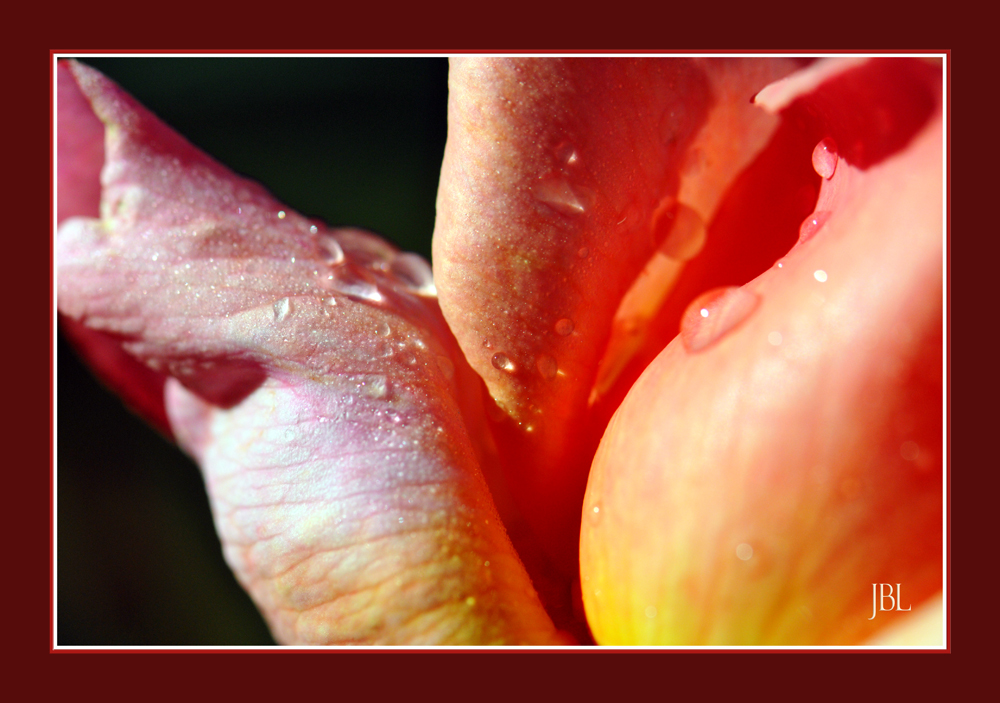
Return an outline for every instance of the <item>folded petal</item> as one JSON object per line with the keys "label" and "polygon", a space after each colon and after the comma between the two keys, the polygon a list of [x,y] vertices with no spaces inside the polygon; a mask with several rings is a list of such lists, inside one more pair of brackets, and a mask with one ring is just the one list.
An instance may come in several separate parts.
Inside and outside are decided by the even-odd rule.
{"label": "folded petal", "polygon": [[65,68],[105,129],[99,219],[71,216],[61,224],[57,242],[59,311],[89,330],[98,331],[168,381],[165,397],[170,426],[181,444],[201,465],[227,560],[263,612],[278,640],[291,643],[550,643],[559,640],[506,536],[492,503],[466,423],[475,421],[476,406],[465,397],[477,381],[463,360],[438,310],[428,264],[362,231],[329,229],[282,206],[257,185],[239,178],[192,147],[98,72],[73,62]]}

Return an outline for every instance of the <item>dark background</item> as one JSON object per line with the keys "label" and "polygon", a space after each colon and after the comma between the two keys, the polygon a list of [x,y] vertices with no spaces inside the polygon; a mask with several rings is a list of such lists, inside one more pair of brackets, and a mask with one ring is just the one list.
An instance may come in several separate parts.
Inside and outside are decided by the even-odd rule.
{"label": "dark background", "polygon": [[[447,62],[441,58],[80,58],[105,73],[186,138],[236,172],[258,181],[289,207],[332,224],[359,226],[386,236],[402,248],[430,256],[435,197],[446,134]],[[56,643],[60,645],[217,645],[274,644],[265,625],[223,560],[199,469],[183,454],[147,426],[93,379],[60,335],[56,351],[57,542]]]}

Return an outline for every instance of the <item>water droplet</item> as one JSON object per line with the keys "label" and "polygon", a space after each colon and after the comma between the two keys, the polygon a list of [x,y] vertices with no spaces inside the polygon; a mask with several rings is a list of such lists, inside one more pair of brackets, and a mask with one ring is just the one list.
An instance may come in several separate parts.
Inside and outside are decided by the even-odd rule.
{"label": "water droplet", "polygon": [[551,380],[556,376],[558,369],[558,365],[555,358],[547,354],[540,354],[536,360],[536,365],[539,372],[544,379]]}
{"label": "water droplet", "polygon": [[698,255],[704,247],[707,237],[707,230],[704,220],[694,209],[682,203],[677,203],[674,206],[657,210],[653,217],[654,236],[658,239],[662,238],[660,252],[669,258],[680,261],[687,261]]}
{"label": "water droplet", "polygon": [[289,298],[286,297],[274,302],[272,307],[273,309],[274,320],[280,322],[286,319],[291,314],[293,306]]}
{"label": "water droplet", "polygon": [[582,247],[578,249],[577,254],[579,258],[584,259],[588,258],[590,254],[590,251],[588,247]]}
{"label": "water droplet", "polygon": [[577,151],[571,142],[565,141],[556,146],[555,152],[557,159],[563,164],[567,166],[574,166],[579,164],[579,156]]}
{"label": "water droplet", "polygon": [[369,397],[374,398],[384,398],[388,392],[388,383],[385,376],[375,374],[364,377],[360,384],[359,390]]}
{"label": "water droplet", "polygon": [[700,296],[688,306],[681,320],[681,340],[688,352],[693,353],[700,351],[712,345],[740,324],[752,313],[759,303],[760,297],[744,288],[732,287],[725,287],[711,290]]}
{"label": "water droplet", "polygon": [[649,619],[655,619],[657,615],[657,609],[654,605],[650,605],[645,608],[645,616]]}
{"label": "water droplet", "polygon": [[318,229],[317,225],[311,225],[309,229],[310,233],[312,234],[316,234],[318,233]]}
{"label": "water droplet", "polygon": [[373,268],[380,270],[387,270],[389,262],[395,257],[397,250],[385,241],[378,237],[362,230],[352,229],[339,229],[338,234],[338,242],[348,258],[359,266]]}
{"label": "water droplet", "polygon": [[829,138],[824,138],[815,147],[812,154],[812,164],[814,169],[818,175],[827,180],[832,178],[836,170],[839,159],[835,142]]}
{"label": "water droplet", "polygon": [[739,559],[745,561],[751,559],[753,555],[753,550],[752,546],[746,543],[742,543],[737,546],[736,550],[736,554]]}
{"label": "water droplet", "polygon": [[285,219],[286,215],[286,211],[282,210],[277,213],[277,217],[280,219]]}
{"label": "water droplet", "polygon": [[467,606],[472,607],[476,604],[476,600],[474,596],[470,596],[466,598],[465,602]]}
{"label": "water droplet", "polygon": [[782,261],[778,261],[775,265],[776,268],[783,268],[783,263]]}
{"label": "water droplet", "polygon": [[439,355],[436,358],[437,364],[447,380],[450,381],[454,379],[455,375],[455,370],[454,363],[447,356]]}
{"label": "water droplet", "polygon": [[829,211],[816,211],[803,220],[800,226],[799,235],[799,241],[804,242],[813,237],[824,225],[828,220],[832,213]]}
{"label": "water droplet", "polygon": [[783,337],[781,333],[777,331],[773,331],[768,334],[768,341],[771,345],[776,346],[780,345],[783,341]]}
{"label": "water droplet", "polygon": [[384,298],[376,285],[362,277],[349,270],[344,270],[332,279],[331,287],[353,299],[374,302],[381,302]]}
{"label": "water droplet", "polygon": [[491,361],[494,368],[510,373],[514,372],[516,367],[507,355],[502,352],[494,354]]}
{"label": "water droplet", "polygon": [[585,213],[591,203],[592,199],[589,190],[581,186],[574,189],[566,179],[559,177],[540,180],[534,187],[533,191],[539,200],[563,214],[573,216]]}
{"label": "water droplet", "polygon": [[814,277],[817,281],[822,282],[826,282],[828,279],[828,274],[822,269],[814,271]]}
{"label": "water droplet", "polygon": [[388,337],[391,333],[391,329],[389,325],[384,321],[380,321],[376,327],[376,333],[380,336],[384,337]]}
{"label": "water droplet", "polygon": [[557,334],[561,336],[566,336],[572,333],[574,328],[573,322],[567,318],[562,318],[557,321],[554,328]]}
{"label": "water droplet", "polygon": [[903,459],[907,461],[916,461],[920,456],[920,449],[918,444],[911,440],[906,440],[900,446],[900,454]]}
{"label": "water droplet", "polygon": [[427,262],[420,255],[409,252],[404,252],[395,256],[389,267],[389,272],[399,280],[408,288],[417,294],[436,297],[437,293],[431,269]]}
{"label": "water droplet", "polygon": [[324,235],[319,237],[317,242],[323,261],[330,266],[335,266],[343,263],[345,256],[342,248],[332,235]]}

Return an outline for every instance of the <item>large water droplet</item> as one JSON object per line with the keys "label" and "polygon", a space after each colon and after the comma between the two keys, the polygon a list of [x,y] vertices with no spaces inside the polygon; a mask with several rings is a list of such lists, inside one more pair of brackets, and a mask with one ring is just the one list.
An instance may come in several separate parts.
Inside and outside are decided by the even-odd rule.
{"label": "large water droplet", "polygon": [[345,256],[342,248],[332,235],[325,234],[318,237],[317,242],[322,259],[328,266],[335,266],[343,263]]}
{"label": "large water droplet", "polygon": [[712,289],[700,296],[688,306],[681,320],[681,338],[685,348],[691,353],[700,351],[714,344],[744,321],[756,308],[760,301],[759,296],[743,288],[734,287]]}
{"label": "large water droplet", "polygon": [[564,141],[557,146],[555,150],[555,155],[560,162],[566,166],[574,167],[579,164],[579,156],[578,152],[572,143],[568,141]]}
{"label": "large water droplet", "polygon": [[554,379],[558,370],[558,364],[555,358],[550,355],[543,353],[536,358],[536,366],[543,379],[550,380]]}
{"label": "large water droplet", "polygon": [[293,306],[288,296],[274,302],[272,307],[274,319],[276,322],[280,322],[286,319],[291,314]]}
{"label": "large water droplet", "polygon": [[452,381],[455,376],[455,369],[454,364],[448,356],[441,355],[437,355],[436,360],[438,366],[448,381]]}
{"label": "large water droplet", "polygon": [[372,398],[384,398],[388,392],[388,382],[385,376],[378,374],[372,374],[363,377],[359,383],[359,390],[365,395]]}
{"label": "large water droplet", "polygon": [[389,272],[399,280],[409,289],[417,294],[436,297],[437,293],[431,269],[427,262],[420,255],[410,252],[402,252],[395,256],[389,267]]}
{"label": "large water droplet", "polygon": [[835,142],[829,138],[825,138],[818,143],[814,149],[812,155],[812,165],[817,174],[823,178],[828,180],[832,178],[836,170],[839,160],[838,154]]}
{"label": "large water droplet", "polygon": [[816,211],[803,220],[800,226],[799,235],[799,241],[804,242],[813,237],[824,225],[828,220],[832,213],[829,211]]}
{"label": "large water droplet", "polygon": [[377,286],[349,269],[343,269],[331,280],[331,288],[336,290],[353,299],[371,302],[381,302],[384,298]]}
{"label": "large water droplet", "polygon": [[380,270],[387,270],[389,262],[395,257],[397,250],[392,246],[380,238],[363,230],[351,229],[338,229],[338,241],[347,258],[359,266],[373,268]]}
{"label": "large water droplet", "polygon": [[554,328],[557,334],[561,336],[566,336],[572,333],[574,329],[573,321],[567,318],[563,318],[556,321]]}
{"label": "large water droplet", "polygon": [[496,369],[510,373],[514,372],[516,368],[515,365],[507,355],[501,351],[493,355],[491,362]]}
{"label": "large water droplet", "polygon": [[707,230],[704,220],[693,208],[681,202],[671,207],[660,209],[654,215],[653,225],[655,238],[663,240],[659,251],[669,258],[680,261],[687,261],[698,255],[703,248],[707,238]]}
{"label": "large water droplet", "polygon": [[581,186],[575,188],[563,177],[542,179],[534,186],[533,191],[539,200],[563,214],[573,216],[585,213],[593,200],[589,190]]}

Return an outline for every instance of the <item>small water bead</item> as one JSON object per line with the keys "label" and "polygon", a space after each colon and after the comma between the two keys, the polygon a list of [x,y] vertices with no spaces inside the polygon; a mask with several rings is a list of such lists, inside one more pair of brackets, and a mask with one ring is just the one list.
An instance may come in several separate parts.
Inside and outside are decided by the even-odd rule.
{"label": "small water bead", "polygon": [[428,296],[436,296],[437,294],[432,272],[428,263],[419,254],[408,252],[403,252],[395,256],[389,266],[388,271],[412,291],[418,294]]}
{"label": "small water bead", "polygon": [[437,355],[436,360],[438,366],[448,381],[452,381],[455,376],[455,369],[454,364],[448,356],[441,355]]}
{"label": "small water bead", "polygon": [[680,335],[685,349],[690,353],[698,352],[713,345],[748,318],[760,302],[759,296],[743,288],[735,287],[725,287],[711,290],[701,295],[690,304],[682,317]]}
{"label": "small water bead", "polygon": [[563,141],[556,147],[555,152],[557,159],[566,166],[576,166],[579,162],[579,156],[577,150],[571,142]]}
{"label": "small water bead", "polygon": [[774,346],[778,346],[783,342],[783,337],[781,333],[777,331],[773,331],[769,333],[767,338],[769,343]]}
{"label": "small water bead", "polygon": [[540,354],[536,360],[536,366],[540,374],[544,379],[549,380],[554,379],[558,371],[558,364],[555,358],[547,354]]}
{"label": "small water bead", "polygon": [[588,258],[590,254],[590,251],[588,247],[580,247],[577,252],[577,256],[582,259]]}
{"label": "small water bead", "polygon": [[830,217],[832,213],[829,211],[816,211],[803,220],[800,226],[799,235],[799,241],[804,242],[810,239],[823,227]]}
{"label": "small water bead", "polygon": [[367,396],[373,398],[384,398],[388,392],[388,382],[385,376],[373,374],[364,378],[359,385],[359,389]]}
{"label": "small water bead", "polygon": [[825,282],[828,280],[828,276],[826,272],[822,269],[814,271],[814,277],[817,281],[821,282]]}
{"label": "small water bead", "polygon": [[380,302],[385,298],[375,284],[349,271],[344,271],[333,278],[331,287],[352,299],[371,302]]}
{"label": "small water bead", "polygon": [[906,440],[900,446],[900,454],[903,459],[907,461],[916,461],[920,456],[920,448],[918,444],[911,440]]}
{"label": "small water bead", "polygon": [[827,180],[832,178],[836,170],[839,160],[838,154],[835,142],[829,138],[824,138],[815,147],[812,154],[812,164],[814,169],[818,175]]}
{"label": "small water bead", "polygon": [[581,186],[574,189],[567,180],[561,177],[542,179],[533,187],[533,191],[539,200],[562,214],[572,216],[584,214],[591,204],[592,196],[589,190]]}
{"label": "small water bead", "polygon": [[743,561],[746,561],[752,558],[753,554],[753,550],[752,546],[746,543],[740,543],[736,548],[736,554],[739,559]]}
{"label": "small water bead", "polygon": [[502,352],[499,352],[493,355],[491,362],[496,369],[510,373],[514,372],[516,368],[514,364],[507,355]]}
{"label": "small water bead", "polygon": [[277,213],[277,217],[280,219],[285,219],[286,215],[286,211],[282,210]]}
{"label": "small water bead", "polygon": [[329,266],[336,266],[340,264],[346,259],[342,248],[332,235],[321,235],[317,241],[323,261]]}
{"label": "small water bead", "polygon": [[290,299],[286,297],[274,302],[272,307],[274,319],[276,322],[280,322],[286,319],[291,313],[293,309],[293,306]]}
{"label": "small water bead", "polygon": [[569,318],[563,318],[556,321],[554,328],[557,334],[561,336],[566,336],[572,333],[574,329],[574,324]]}
{"label": "small water bead", "polygon": [[688,261],[698,255],[704,247],[707,237],[707,228],[703,219],[694,209],[682,203],[677,203],[674,207],[664,210],[654,217],[655,237],[663,239],[659,251],[669,258],[680,261]]}
{"label": "small water bead", "polygon": [[372,268],[380,270],[388,270],[388,265],[396,255],[397,251],[394,247],[380,238],[363,230],[353,229],[337,229],[339,244],[348,258],[359,266]]}

